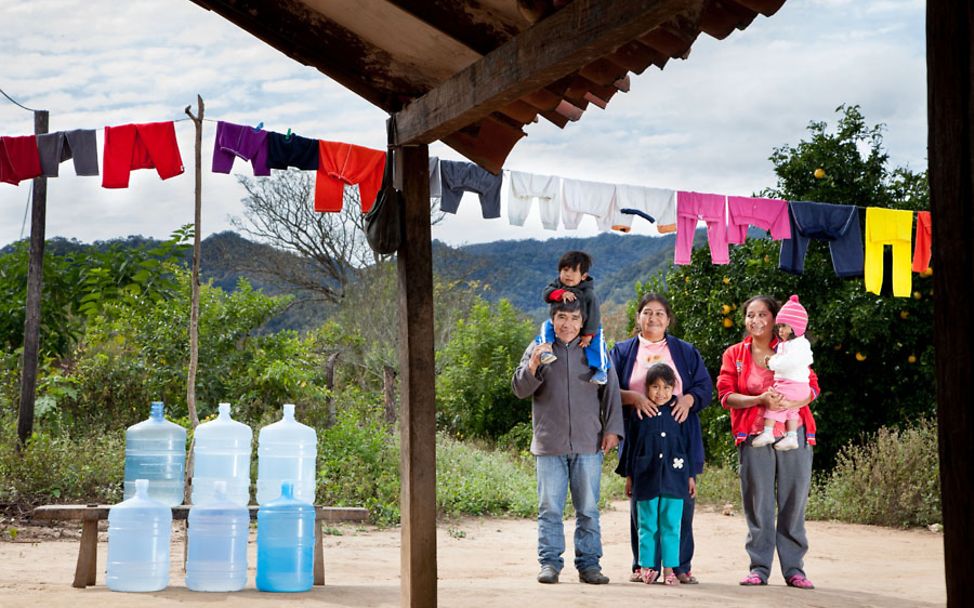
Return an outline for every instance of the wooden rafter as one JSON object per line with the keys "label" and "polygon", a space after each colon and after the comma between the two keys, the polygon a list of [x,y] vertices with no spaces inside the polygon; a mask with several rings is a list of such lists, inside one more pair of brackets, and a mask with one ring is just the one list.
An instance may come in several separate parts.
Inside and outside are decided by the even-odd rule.
{"label": "wooden rafter", "polygon": [[680,13],[699,10],[700,0],[576,0],[568,6],[515,37],[406,106],[397,116],[399,144],[432,143],[478,121],[496,110],[565,76],[602,57]]}

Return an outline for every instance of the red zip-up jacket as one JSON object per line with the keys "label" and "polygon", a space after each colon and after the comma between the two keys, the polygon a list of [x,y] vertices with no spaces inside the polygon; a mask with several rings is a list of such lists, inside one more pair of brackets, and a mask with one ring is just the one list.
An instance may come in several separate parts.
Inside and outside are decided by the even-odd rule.
{"label": "red zip-up jacket", "polygon": [[[751,350],[752,337],[748,336],[742,341],[727,348],[722,357],[722,362],[716,385],[721,406],[730,411],[732,432],[736,445],[745,441],[764,409],[757,406],[745,408],[729,408],[726,402],[729,394],[734,393],[749,395],[747,388],[747,377],[753,365]],[[816,427],[814,418],[808,406],[799,409],[799,415],[805,428],[806,440],[811,446],[816,444]],[[815,397],[821,394],[816,374],[810,368],[809,383]],[[777,339],[773,339],[770,345],[773,349],[777,344]]]}

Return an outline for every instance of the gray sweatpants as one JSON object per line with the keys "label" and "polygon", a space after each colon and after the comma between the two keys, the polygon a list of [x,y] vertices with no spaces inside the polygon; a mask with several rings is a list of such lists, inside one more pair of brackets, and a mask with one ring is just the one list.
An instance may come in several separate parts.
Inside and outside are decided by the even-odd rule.
{"label": "gray sweatpants", "polygon": [[738,446],[740,462],[740,473],[743,508],[749,532],[745,546],[750,558],[750,569],[766,581],[769,577],[776,547],[782,573],[786,578],[796,574],[804,575],[803,558],[808,549],[804,520],[810,485],[813,454],[813,448],[806,443],[804,429],[799,428],[799,449],[784,452],[776,451],[771,445],[758,448],[750,446],[755,434]]}

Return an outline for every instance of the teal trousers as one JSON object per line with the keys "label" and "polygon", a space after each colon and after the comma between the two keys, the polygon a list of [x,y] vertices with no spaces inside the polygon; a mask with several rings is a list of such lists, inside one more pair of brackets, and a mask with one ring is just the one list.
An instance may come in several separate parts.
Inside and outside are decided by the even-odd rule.
{"label": "teal trousers", "polygon": [[662,496],[636,503],[638,514],[639,563],[642,568],[653,568],[658,562],[656,552],[657,542],[661,548],[663,567],[679,567],[680,532],[683,507],[683,499]]}

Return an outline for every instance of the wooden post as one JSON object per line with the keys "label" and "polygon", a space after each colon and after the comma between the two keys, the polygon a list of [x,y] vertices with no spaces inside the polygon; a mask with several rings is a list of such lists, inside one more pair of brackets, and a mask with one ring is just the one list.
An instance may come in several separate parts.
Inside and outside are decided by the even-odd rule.
{"label": "wooden post", "polygon": [[[202,147],[202,129],[205,109],[202,97],[197,95],[198,109],[195,117],[190,111],[190,106],[186,106],[185,111],[195,125],[195,193],[194,216],[194,240],[191,283],[191,301],[189,335],[189,346],[190,354],[187,377],[187,402],[189,421],[193,431],[199,425],[199,421],[196,404],[195,386],[198,366],[199,337],[198,333],[199,317],[200,282],[201,232]],[[194,473],[194,455],[195,437],[194,433],[186,460],[184,492],[184,502],[191,505],[192,480]],[[186,533],[188,539],[188,519]]]}
{"label": "wooden post", "polygon": [[[35,397],[39,351],[39,340],[43,275],[43,261],[45,244],[46,216],[47,178],[43,176],[33,179],[31,214],[31,231],[30,235],[23,351],[18,427],[18,447],[22,447],[31,436],[33,428]],[[35,131],[36,135],[49,133],[49,112],[38,110],[34,112]]]}
{"label": "wooden post", "polygon": [[974,288],[974,256],[970,236],[974,228],[974,122],[974,92],[972,88],[974,9],[970,3],[951,0],[928,0],[926,24],[928,83],[928,143],[930,194],[933,223],[934,319],[941,489],[944,532],[945,573],[948,606],[961,608],[974,605],[974,588],[970,585],[974,570],[974,522],[971,515],[974,511],[974,414],[969,407],[970,379],[974,374],[970,344],[974,338],[974,320],[971,315],[967,289]]}
{"label": "wooden post", "polygon": [[401,606],[415,608],[436,606],[437,592],[436,539],[436,486],[433,315],[433,289],[429,189],[428,146],[396,147],[396,180],[404,195],[404,236],[398,254],[400,386],[401,390],[401,459],[400,466],[401,488]]}

